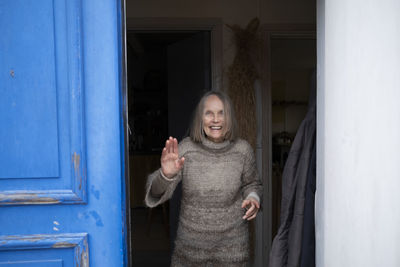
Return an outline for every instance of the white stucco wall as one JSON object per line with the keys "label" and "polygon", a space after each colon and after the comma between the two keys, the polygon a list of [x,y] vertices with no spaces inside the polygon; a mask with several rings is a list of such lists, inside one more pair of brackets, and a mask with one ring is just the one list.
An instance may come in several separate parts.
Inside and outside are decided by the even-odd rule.
{"label": "white stucco wall", "polygon": [[318,129],[317,194],[316,203],[317,267],[357,267],[380,266],[391,267],[400,266],[400,196],[399,192],[400,182],[400,88],[400,2],[396,0],[368,1],[355,0],[318,0]]}

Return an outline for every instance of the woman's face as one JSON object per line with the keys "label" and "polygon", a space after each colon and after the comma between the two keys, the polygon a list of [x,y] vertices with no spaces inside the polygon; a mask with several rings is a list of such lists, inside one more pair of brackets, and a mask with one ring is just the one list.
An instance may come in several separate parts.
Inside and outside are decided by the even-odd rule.
{"label": "woman's face", "polygon": [[214,142],[223,142],[226,131],[225,126],[225,121],[224,106],[222,101],[215,95],[210,95],[206,100],[204,106],[202,118],[203,128],[207,138]]}

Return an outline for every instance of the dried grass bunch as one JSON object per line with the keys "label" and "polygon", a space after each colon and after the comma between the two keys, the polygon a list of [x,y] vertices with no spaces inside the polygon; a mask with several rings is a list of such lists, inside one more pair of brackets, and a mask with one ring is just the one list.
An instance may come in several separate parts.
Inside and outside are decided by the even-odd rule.
{"label": "dried grass bunch", "polygon": [[259,42],[258,34],[259,22],[258,18],[254,18],[249,23],[245,29],[243,29],[237,25],[226,25],[234,32],[233,40],[237,49],[232,65],[229,67],[227,75],[229,84],[227,92],[232,101],[235,111],[239,128],[239,136],[248,141],[255,149],[257,129],[256,114],[256,105],[254,89],[254,82],[259,77],[253,59],[252,53],[258,50]]}

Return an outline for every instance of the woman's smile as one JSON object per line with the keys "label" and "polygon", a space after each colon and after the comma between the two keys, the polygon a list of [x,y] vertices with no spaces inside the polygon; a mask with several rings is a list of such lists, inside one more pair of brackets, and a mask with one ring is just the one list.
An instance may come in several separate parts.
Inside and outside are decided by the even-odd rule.
{"label": "woman's smile", "polygon": [[211,126],[209,127],[213,130],[221,130],[222,128],[222,126]]}

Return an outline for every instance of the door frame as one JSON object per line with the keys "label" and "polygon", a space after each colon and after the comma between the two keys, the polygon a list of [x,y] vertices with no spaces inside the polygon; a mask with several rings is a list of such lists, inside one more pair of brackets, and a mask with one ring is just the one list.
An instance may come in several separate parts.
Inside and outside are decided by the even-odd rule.
{"label": "door frame", "polygon": [[152,18],[146,17],[141,18],[127,18],[126,23],[126,27],[127,31],[141,30],[142,31],[191,31],[196,30],[211,31],[211,49],[210,47],[211,55],[211,90],[222,90],[223,86],[222,55],[223,48],[222,46],[223,24],[222,19],[216,18],[172,18],[156,17]]}
{"label": "door frame", "polygon": [[121,158],[124,158],[121,162],[121,174],[122,180],[121,192],[122,224],[123,233],[122,240],[124,266],[131,266],[132,262],[131,243],[131,234],[130,227],[131,223],[130,198],[130,187],[129,164],[129,143],[128,104],[127,64],[127,39],[126,16],[126,0],[118,1],[119,22],[119,43],[120,41],[119,50],[119,57],[120,78],[119,76],[120,88],[120,113],[121,147]]}
{"label": "door frame", "polygon": [[260,75],[262,90],[262,159],[268,159],[265,164],[262,164],[262,173],[264,188],[263,203],[263,216],[262,220],[264,224],[262,236],[263,247],[263,251],[268,252],[263,254],[263,266],[269,266],[269,254],[271,247],[273,238],[272,233],[272,201],[273,197],[272,186],[272,97],[271,56],[271,43],[273,38],[288,38],[292,39],[303,38],[316,38],[316,24],[264,24],[260,26],[260,31],[262,46],[261,50]]}

